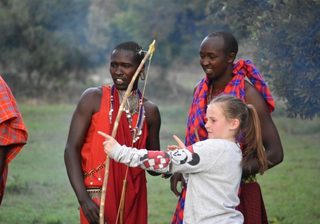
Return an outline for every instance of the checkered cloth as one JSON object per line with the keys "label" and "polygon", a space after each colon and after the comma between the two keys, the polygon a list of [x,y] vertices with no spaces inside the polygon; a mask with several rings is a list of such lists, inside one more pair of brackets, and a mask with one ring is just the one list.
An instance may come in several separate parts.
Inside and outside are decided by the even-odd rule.
{"label": "checkered cloth", "polygon": [[146,153],[142,160],[142,167],[149,170],[158,171],[169,171],[170,158],[169,154],[163,151],[148,151],[144,152]]}
{"label": "checkered cloth", "polygon": [[18,108],[14,97],[11,91],[0,75],[0,134],[0,145],[3,146],[11,145],[15,145],[9,153],[7,157],[7,162],[10,162],[21,149],[23,144],[27,143],[27,136],[28,138],[27,130],[25,126]]}
{"label": "checkered cloth", "polygon": [[[234,64],[233,71],[234,76],[224,89],[223,93],[232,95],[244,101],[245,97],[245,78],[247,77],[254,86],[261,94],[266,102],[271,113],[274,109],[275,105],[273,98],[269,89],[267,85],[262,76],[253,63],[249,60],[241,60]],[[185,143],[187,146],[193,144],[199,140],[203,140],[207,139],[207,133],[205,127],[205,117],[207,106],[207,98],[209,87],[209,79],[206,77],[202,79],[194,93],[193,100],[189,110],[186,133]],[[183,213],[186,191],[186,187],[183,189],[177,205],[176,210],[171,223],[174,224],[183,224]]]}
{"label": "checkered cloth", "polygon": [[[234,66],[233,75],[234,73],[233,79],[228,83],[223,92],[234,96],[244,101],[245,95],[245,77],[247,77],[254,86],[261,94],[269,107],[270,112],[274,111],[275,104],[270,91],[268,87],[261,74],[250,60],[239,60]],[[196,131],[198,132],[199,140],[203,140],[207,139],[207,132],[206,132],[204,119],[205,117],[207,105],[207,98],[209,87],[209,80],[206,76],[205,78],[201,80],[195,91],[192,103],[189,110],[186,133],[186,139],[185,141],[186,145],[191,145],[197,141]]]}
{"label": "checkered cloth", "polygon": [[0,75],[0,146],[11,146],[9,151],[7,153],[5,164],[5,169],[0,175],[0,205],[4,192],[7,173],[7,168],[8,164],[18,153],[22,148],[24,144],[26,144],[28,136],[27,130],[23,122],[21,115],[19,111],[14,97],[10,89]]}

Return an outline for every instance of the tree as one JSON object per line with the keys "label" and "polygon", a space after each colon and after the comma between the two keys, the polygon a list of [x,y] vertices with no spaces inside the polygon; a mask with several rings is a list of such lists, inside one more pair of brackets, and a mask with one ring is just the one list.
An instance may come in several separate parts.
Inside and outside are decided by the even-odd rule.
{"label": "tree", "polygon": [[157,40],[157,49],[153,62],[161,67],[161,75],[152,84],[152,89],[164,90],[157,95],[166,94],[174,88],[179,88],[176,83],[172,85],[166,71],[178,60],[187,63],[197,58],[200,41],[209,33],[220,30],[231,31],[240,41],[253,40],[257,49],[253,54],[254,60],[264,73],[276,94],[286,102],[288,115],[311,118],[320,114],[320,76],[317,68],[320,63],[318,55],[320,44],[320,26],[316,19],[320,12],[320,2],[315,0],[304,1],[300,0],[267,0],[263,1],[255,0],[217,0],[191,1],[179,0],[175,1],[165,0],[161,1],[149,0],[71,0],[67,1],[59,0],[44,1],[40,0],[0,0],[0,67],[10,79],[21,85],[18,89],[24,94],[31,96],[58,91],[74,80],[85,82],[88,69],[105,63],[107,56],[115,45],[123,41],[135,40],[146,49],[153,38]]}
{"label": "tree", "polygon": [[95,49],[88,40],[87,27],[88,29],[87,17],[89,10],[90,3],[85,0],[71,0],[67,1],[59,0],[44,1],[40,0],[3,0],[0,5],[0,30],[1,34],[0,41],[1,54],[0,56],[1,66],[8,79],[19,80],[20,85],[19,88],[20,94],[24,94],[32,97],[36,97],[48,93],[48,97],[52,97],[52,93],[62,88],[72,79],[85,80],[84,74],[87,69],[94,65],[95,60],[94,56]]}
{"label": "tree", "polygon": [[148,92],[153,96],[170,96],[177,97],[172,92],[178,88],[182,95],[182,90],[177,83],[172,83],[167,73],[168,70],[177,60],[189,63],[195,59],[198,55],[198,50],[201,40],[207,32],[208,26],[202,22],[205,17],[205,7],[208,1],[204,1],[190,2],[182,0],[175,1],[167,0],[160,1],[148,0],[94,0],[91,8],[90,19],[90,26],[96,37],[96,41],[100,42],[99,46],[104,48],[109,52],[118,43],[124,41],[132,40],[136,41],[146,49],[153,39],[157,40],[156,52],[154,56],[153,64],[158,66],[160,74],[148,87]]}
{"label": "tree", "polygon": [[319,69],[320,61],[319,57],[320,47],[320,26],[316,19],[320,13],[320,1],[304,1],[300,0],[286,1],[275,0],[261,1],[247,1],[243,0],[239,1],[231,0],[226,1],[212,0],[209,5],[210,17],[211,21],[218,21],[228,26],[241,39],[249,38],[253,39],[256,43],[258,50],[255,54],[255,60],[261,67],[266,76],[272,81],[273,88],[277,95],[286,101],[288,116],[298,116],[304,118],[311,118],[320,114],[320,82]]}

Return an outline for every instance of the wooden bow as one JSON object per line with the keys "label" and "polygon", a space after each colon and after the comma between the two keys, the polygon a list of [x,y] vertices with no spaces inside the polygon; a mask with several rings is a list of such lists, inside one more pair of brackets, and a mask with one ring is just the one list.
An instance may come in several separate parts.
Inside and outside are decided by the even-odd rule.
{"label": "wooden bow", "polygon": [[[119,108],[113,128],[112,133],[112,137],[115,138],[119,124],[120,119],[126,102],[131,92],[136,79],[142,68],[145,63],[149,57],[151,58],[155,50],[155,40],[153,40],[153,41],[149,46],[149,48],[147,52],[138,67],[129,84],[126,91]],[[103,183],[102,188],[99,217],[99,224],[105,224],[104,221],[105,198],[106,196],[108,177],[109,171],[109,164],[110,160],[108,156],[107,157],[105,163],[105,171]]]}

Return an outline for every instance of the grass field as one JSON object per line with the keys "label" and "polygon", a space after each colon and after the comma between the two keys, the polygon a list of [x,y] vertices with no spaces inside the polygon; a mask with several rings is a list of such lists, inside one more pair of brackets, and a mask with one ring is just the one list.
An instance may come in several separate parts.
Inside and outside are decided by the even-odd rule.
{"label": "grass field", "polygon": [[[64,150],[70,119],[75,105],[48,105],[38,106],[22,105],[21,109],[30,133],[29,143],[10,165],[6,193],[0,211],[0,224],[18,224],[22,223],[43,224],[69,224],[78,223],[78,204],[67,177],[63,158]],[[264,176],[259,177],[269,218],[271,223],[292,224],[309,224],[319,223],[320,217],[320,152],[319,148],[320,130],[320,120],[305,121],[280,117],[276,117],[275,121],[279,129],[285,153],[285,159],[283,163],[267,172]],[[168,224],[176,204],[177,199],[169,190],[169,180],[148,176],[149,224]],[[182,137],[184,132],[184,126],[186,114],[186,107],[178,105],[160,106],[162,118],[161,139],[162,149],[171,142],[171,134],[177,134]]]}

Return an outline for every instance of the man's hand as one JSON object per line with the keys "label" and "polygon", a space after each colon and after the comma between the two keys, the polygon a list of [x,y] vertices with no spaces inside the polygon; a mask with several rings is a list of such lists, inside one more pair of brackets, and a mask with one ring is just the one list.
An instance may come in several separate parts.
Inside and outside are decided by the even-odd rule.
{"label": "man's hand", "polygon": [[[180,173],[176,173],[170,178],[170,182],[171,190],[176,196],[179,196],[181,193],[181,189],[179,192],[178,189],[178,183],[181,182],[180,184],[180,188],[181,188],[185,185],[185,181],[182,174]],[[174,145],[170,145],[166,148],[169,150],[173,150],[181,148],[186,148],[185,144],[175,135],[173,135],[174,140],[178,143],[178,146]]]}
{"label": "man's hand", "polygon": [[82,210],[87,219],[90,224],[99,224],[99,207],[89,196],[85,201],[80,203]]}
{"label": "man's hand", "polygon": [[179,196],[181,193],[181,189],[179,192],[178,189],[178,183],[181,182],[180,184],[180,188],[181,188],[185,185],[185,181],[182,174],[180,173],[176,173],[170,178],[170,182],[171,190],[176,196]]}

